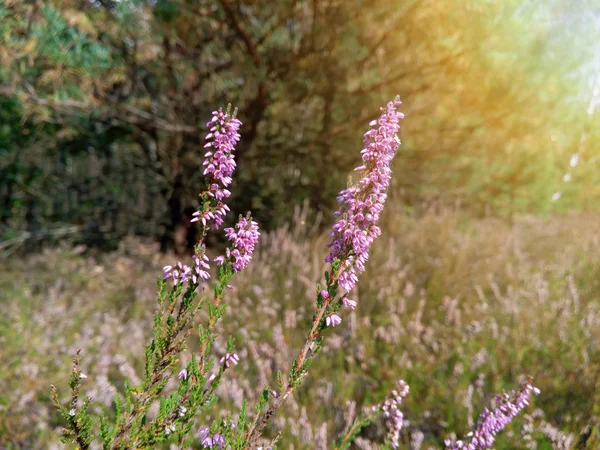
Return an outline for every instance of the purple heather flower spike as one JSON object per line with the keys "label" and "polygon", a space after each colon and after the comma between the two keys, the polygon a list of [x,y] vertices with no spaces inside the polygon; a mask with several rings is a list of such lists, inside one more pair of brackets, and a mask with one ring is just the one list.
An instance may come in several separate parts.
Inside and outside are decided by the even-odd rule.
{"label": "purple heather flower spike", "polygon": [[446,441],[446,449],[451,450],[457,450],[461,449],[472,450],[484,450],[492,447],[495,441],[495,436],[507,426],[529,403],[530,393],[539,394],[540,390],[526,382],[518,391],[514,391],[509,394],[505,393],[496,397],[497,405],[495,409],[491,410],[486,408],[480,416],[479,420],[474,430],[468,434],[466,441]]}
{"label": "purple heather flower spike", "polygon": [[337,257],[342,263],[342,271],[338,280],[339,284],[346,292],[350,292],[358,280],[358,274],[365,270],[365,264],[368,259],[370,245],[382,233],[377,224],[387,196],[386,192],[391,179],[391,162],[400,144],[396,134],[400,130],[399,121],[405,116],[396,109],[402,103],[398,97],[387,104],[380,117],[370,123],[370,129],[364,135],[364,148],[361,153],[363,164],[356,169],[362,172],[362,179],[339,193],[338,200],[342,207],[334,214],[339,220],[333,225],[331,235],[332,239],[328,246],[332,249],[325,262],[333,262]]}
{"label": "purple heather flower spike", "polygon": [[242,122],[233,115],[221,111],[213,111],[213,118],[207,124],[210,130],[205,139],[208,143],[204,146],[207,150],[203,164],[205,168],[203,173],[210,177],[210,184],[206,194],[216,200],[216,204],[205,205],[204,209],[193,214],[192,222],[200,222],[206,227],[208,223],[212,222],[215,229],[222,225],[225,214],[229,211],[229,207],[222,202],[232,194],[227,188],[232,183],[232,176],[236,166],[233,153],[235,146],[240,138],[239,130]]}
{"label": "purple heather flower spike", "polygon": [[[249,218],[241,217],[234,228],[226,228],[225,231],[228,240],[234,245],[226,250],[226,258],[232,260],[232,266],[234,271],[238,272],[242,270],[247,266],[251,259],[255,246],[258,241],[260,234],[258,230],[258,224]],[[218,263],[226,261],[223,257],[218,257],[214,260]]]}
{"label": "purple heather flower spike", "polygon": [[394,449],[398,448],[399,442],[400,432],[403,426],[404,420],[403,414],[400,410],[400,406],[403,400],[409,394],[409,385],[403,380],[398,381],[398,388],[392,391],[390,395],[386,399],[381,409],[388,420],[388,437]]}
{"label": "purple heather flower spike", "polygon": [[187,378],[187,369],[185,368],[181,370],[178,375],[178,379],[181,379],[186,380]]}
{"label": "purple heather flower spike", "polygon": [[194,256],[193,258],[195,264],[193,268],[179,262],[176,263],[175,266],[168,265],[163,267],[164,279],[172,278],[174,286],[179,282],[185,283],[191,280],[193,283],[197,283],[199,279],[206,280],[210,278],[210,274],[205,269],[211,267],[207,264],[208,258],[203,254],[201,258]]}

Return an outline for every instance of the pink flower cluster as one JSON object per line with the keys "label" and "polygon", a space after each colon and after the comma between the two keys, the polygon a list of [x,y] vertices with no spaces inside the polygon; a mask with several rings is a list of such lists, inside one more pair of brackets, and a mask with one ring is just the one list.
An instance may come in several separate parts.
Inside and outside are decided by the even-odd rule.
{"label": "pink flower cluster", "polygon": [[207,150],[203,166],[205,166],[204,175],[209,176],[209,185],[206,194],[216,200],[216,204],[205,204],[203,210],[194,212],[192,222],[200,222],[206,227],[207,223],[214,222],[214,227],[219,228],[223,222],[223,218],[230,208],[222,201],[232,195],[227,188],[232,183],[232,176],[236,166],[233,153],[236,143],[240,140],[239,129],[242,123],[235,116],[219,110],[213,112],[213,118],[207,124],[210,133],[205,137],[207,142],[205,146]]}
{"label": "pink flower cluster", "polygon": [[390,396],[385,401],[382,407],[382,411],[384,412],[384,416],[388,419],[388,438],[394,449],[398,448],[399,442],[400,432],[403,426],[403,414],[400,409],[400,405],[409,392],[409,385],[403,380],[398,381],[398,389],[392,391]]}
{"label": "pink flower cluster", "polygon": [[[230,209],[223,201],[231,195],[227,187],[232,183],[232,176],[236,166],[233,153],[235,146],[240,139],[239,130],[241,123],[234,114],[226,113],[221,110],[213,112],[213,118],[206,124],[209,128],[209,133],[206,137],[207,142],[205,146],[208,150],[205,155],[204,173],[208,178],[209,185],[207,190],[201,194],[204,200],[202,208],[194,213],[191,222],[200,222],[205,229],[211,223],[217,229],[222,225],[224,216]],[[237,272],[246,267],[251,259],[254,248],[260,235],[257,223],[248,218],[240,218],[235,228],[226,228],[225,232],[229,240],[233,243],[232,247],[227,249],[226,256],[216,257],[215,261],[219,264],[224,264],[226,259],[231,259],[233,268]],[[192,281],[195,285],[201,280],[210,279],[208,259],[204,253],[204,247],[199,245],[197,253],[194,257],[194,266],[190,267],[178,261],[175,265],[168,265],[163,267],[164,279],[171,278],[174,284]]]}
{"label": "pink flower cluster", "polygon": [[342,322],[342,320],[340,316],[334,313],[329,315],[325,318],[325,323],[327,327],[334,327],[338,325]]}
{"label": "pink flower cluster", "polygon": [[[332,313],[325,318],[325,325],[328,327],[334,327],[342,323],[342,318],[338,314]],[[351,309],[355,309],[357,302],[345,296],[341,299],[341,303],[345,306]],[[328,298],[328,293],[326,297],[323,298]]]}
{"label": "pink flower cluster", "polygon": [[211,448],[217,446],[223,448],[225,444],[225,440],[224,436],[218,433],[211,435],[210,430],[206,427],[202,427],[200,430],[200,439],[201,443],[204,448]]}
{"label": "pink flower cluster", "polygon": [[226,248],[226,255],[215,258],[215,262],[220,265],[224,264],[226,260],[232,260],[232,266],[234,271],[238,272],[242,270],[247,266],[251,259],[255,246],[258,241],[260,235],[257,223],[250,219],[242,216],[234,228],[226,228],[225,231],[228,240],[233,244],[231,248]]}
{"label": "pink flower cluster", "polygon": [[466,442],[461,440],[454,442],[447,440],[445,443],[448,450],[482,450],[490,448],[495,443],[495,436],[507,426],[529,403],[529,398],[532,393],[539,394],[540,390],[528,383],[518,390],[509,394],[505,393],[496,397],[498,404],[496,408],[492,410],[486,408],[481,415],[474,431],[469,433]]}
{"label": "pink flower cluster", "polygon": [[354,170],[362,172],[362,177],[359,182],[340,192],[337,200],[343,206],[334,214],[339,218],[332,228],[331,241],[327,246],[332,249],[325,262],[332,262],[338,257],[344,266],[338,280],[340,286],[347,292],[351,291],[358,280],[358,274],[365,270],[365,264],[368,259],[370,245],[382,233],[377,224],[387,196],[386,192],[391,179],[391,162],[400,144],[396,134],[399,130],[399,120],[405,116],[396,109],[402,103],[397,98],[387,104],[380,117],[370,123],[370,129],[364,136],[365,148],[361,151],[363,164]]}
{"label": "pink flower cluster", "polygon": [[235,365],[234,366],[238,364],[240,359],[238,355],[234,353],[229,353],[228,351],[225,356],[220,359],[220,364],[224,364],[226,368],[228,368],[232,365]]}
{"label": "pink flower cluster", "polygon": [[174,286],[180,281],[184,283],[191,281],[195,284],[197,284],[199,280],[206,280],[210,278],[208,271],[210,267],[208,263],[209,259],[204,253],[200,255],[194,255],[193,259],[194,263],[193,268],[179,262],[174,265],[168,265],[163,267],[164,279],[172,278]]}

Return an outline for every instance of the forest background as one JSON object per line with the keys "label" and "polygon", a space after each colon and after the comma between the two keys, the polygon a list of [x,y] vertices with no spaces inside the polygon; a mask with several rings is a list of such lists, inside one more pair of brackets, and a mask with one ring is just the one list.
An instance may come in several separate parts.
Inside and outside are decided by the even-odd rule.
{"label": "forest background", "polygon": [[[8,362],[0,371],[0,446],[41,449],[55,441],[56,418],[44,389],[59,376],[58,367],[72,355],[72,343],[84,334],[82,322],[102,310],[88,330],[105,330],[107,342],[89,350],[91,361],[106,362],[106,384],[119,387],[123,378],[114,355],[130,355],[132,371],[140,364],[141,351],[118,342],[120,334],[138,329],[141,343],[148,335],[141,324],[151,304],[153,282],[161,263],[189,251],[196,238],[189,221],[198,204],[205,125],[213,110],[233,103],[244,125],[236,156],[238,167],[232,190],[232,216],[250,209],[264,233],[259,268],[244,277],[236,298],[262,305],[265,290],[280,300],[281,291],[296,292],[272,313],[288,321],[282,336],[263,330],[251,311],[238,317],[248,336],[285,340],[290,347],[302,335],[307,280],[318,281],[324,240],[337,194],[357,164],[363,133],[382,105],[399,93],[403,101],[402,145],[396,158],[383,239],[368,271],[352,336],[363,336],[362,343],[339,360],[331,381],[345,379],[345,393],[333,394],[341,409],[348,398],[367,405],[402,375],[413,388],[406,412],[413,420],[404,437],[406,445],[442,445],[446,430],[466,429],[480,408],[460,407],[478,389],[493,392],[514,386],[521,374],[535,375],[546,398],[539,400],[545,415],[531,416],[532,437],[522,445],[568,445],[594,448],[600,438],[600,334],[598,209],[600,205],[600,4],[593,0],[445,0],[247,0],[1,0],[0,15],[0,298],[7,314],[0,321],[0,359]],[[297,407],[310,417],[316,437],[328,413],[300,395]],[[342,413],[324,432],[330,439],[343,429]],[[307,437],[288,429],[287,439],[302,449]],[[249,396],[256,395],[248,385],[240,387]]]}

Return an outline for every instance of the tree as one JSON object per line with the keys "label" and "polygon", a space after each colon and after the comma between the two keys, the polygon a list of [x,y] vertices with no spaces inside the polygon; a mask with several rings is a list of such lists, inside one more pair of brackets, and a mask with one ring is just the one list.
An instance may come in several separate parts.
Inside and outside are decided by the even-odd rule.
{"label": "tree", "polygon": [[[399,92],[405,102],[407,117],[402,133],[405,144],[397,163],[399,199],[415,208],[433,201],[443,204],[461,202],[470,211],[503,214],[545,210],[548,206],[549,179],[560,183],[559,155],[568,154],[579,116],[576,98],[579,86],[568,79],[584,65],[586,54],[570,51],[556,36],[557,26],[550,19],[567,7],[561,0],[548,3],[457,1],[432,4],[409,0],[337,0],[305,1],[177,0],[101,2],[66,0],[21,2],[6,0],[2,9],[1,94],[19,103],[23,116],[36,124],[50,124],[54,127],[37,158],[43,159],[43,178],[66,180],[66,167],[80,167],[78,177],[54,193],[56,208],[49,208],[41,198],[37,200],[43,220],[85,224],[89,205],[97,218],[97,228],[118,237],[127,232],[159,236],[165,249],[174,245],[181,252],[193,238],[188,219],[196,206],[195,187],[200,182],[204,124],[213,109],[231,102],[237,106],[244,126],[237,156],[240,175],[232,196],[234,212],[252,209],[263,227],[272,228],[289,219],[289,205],[308,199],[314,208],[328,212],[335,191],[356,162],[354,152],[363,132],[358,126],[376,116],[378,104]],[[90,164],[101,166],[102,176],[91,176]],[[77,192],[80,186],[89,186],[96,196]],[[160,229],[149,229],[145,224],[160,221]]]}

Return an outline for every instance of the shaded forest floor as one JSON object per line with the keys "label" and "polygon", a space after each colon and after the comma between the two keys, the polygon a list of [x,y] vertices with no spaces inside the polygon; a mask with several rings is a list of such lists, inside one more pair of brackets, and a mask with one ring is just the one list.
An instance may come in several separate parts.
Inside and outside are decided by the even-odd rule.
{"label": "shaded forest floor", "polygon": [[[550,218],[521,218],[511,227],[498,220],[467,221],[450,212],[416,219],[388,214],[384,235],[374,246],[368,268],[355,296],[359,308],[344,316],[342,326],[326,331],[330,335],[304,386],[271,425],[270,436],[282,433],[280,448],[326,448],[345,427],[354,400],[358,408],[378,403],[401,377],[412,388],[403,408],[409,423],[402,435],[403,448],[441,448],[446,437],[465,434],[493,393],[514,388],[529,374],[542,392],[518,423],[501,436],[496,448],[591,448],[600,448],[600,216],[574,215]],[[49,401],[49,384],[54,383],[65,396],[70,361],[76,349],[82,348],[82,368],[89,378],[83,383],[97,413],[110,413],[115,392],[122,390],[126,376],[136,383],[143,366],[143,348],[150,335],[157,277],[163,264],[173,263],[174,256],[160,254],[156,246],[132,239],[123,241],[118,252],[93,255],[82,247],[45,250],[38,254],[0,261],[0,362],[0,448],[60,448],[55,430],[60,422]],[[236,413],[245,397],[252,403],[265,383],[274,385],[277,369],[285,372],[297,352],[311,318],[316,282],[321,281],[327,237],[313,232],[300,212],[291,226],[263,236],[258,252],[247,271],[235,277],[229,305],[213,355],[223,356],[227,335],[234,334],[241,364],[227,373],[219,389],[223,399],[211,414],[214,419],[226,408]],[[376,448],[384,427],[377,423],[367,428],[358,441],[359,448]]]}

